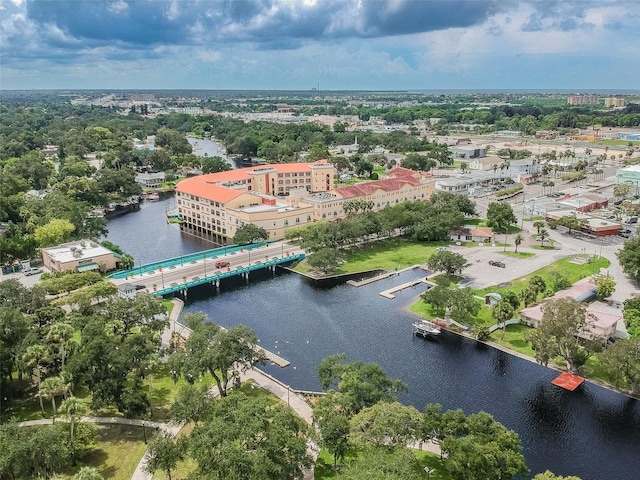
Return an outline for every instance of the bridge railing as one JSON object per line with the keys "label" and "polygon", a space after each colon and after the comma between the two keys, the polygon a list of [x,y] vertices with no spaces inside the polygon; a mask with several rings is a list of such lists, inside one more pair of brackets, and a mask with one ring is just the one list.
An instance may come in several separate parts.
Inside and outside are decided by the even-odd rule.
{"label": "bridge railing", "polygon": [[302,252],[301,254],[278,257],[273,257],[269,260],[262,261],[258,261],[246,266],[233,268],[228,270],[219,271],[201,278],[197,277],[189,281],[150,291],[149,293],[156,295],[165,295],[214,281],[239,275],[255,270],[281,264],[303,259],[305,256]]}
{"label": "bridge railing", "polygon": [[153,272],[161,268],[170,268],[187,264],[192,264],[198,261],[214,259],[228,255],[234,254],[244,250],[254,250],[273,242],[261,242],[248,245],[231,245],[189,254],[139,266],[132,269],[119,271],[109,275],[108,278],[121,279],[125,279],[137,275],[141,275]]}

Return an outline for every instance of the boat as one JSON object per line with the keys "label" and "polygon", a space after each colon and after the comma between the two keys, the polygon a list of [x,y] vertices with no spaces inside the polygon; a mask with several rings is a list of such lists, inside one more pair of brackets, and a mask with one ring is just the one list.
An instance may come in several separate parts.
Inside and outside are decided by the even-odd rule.
{"label": "boat", "polygon": [[156,192],[149,192],[144,195],[145,200],[152,201],[158,201],[160,198],[159,194]]}
{"label": "boat", "polygon": [[413,333],[425,337],[428,335],[437,335],[441,333],[441,327],[429,321],[425,320],[420,320],[413,323]]}

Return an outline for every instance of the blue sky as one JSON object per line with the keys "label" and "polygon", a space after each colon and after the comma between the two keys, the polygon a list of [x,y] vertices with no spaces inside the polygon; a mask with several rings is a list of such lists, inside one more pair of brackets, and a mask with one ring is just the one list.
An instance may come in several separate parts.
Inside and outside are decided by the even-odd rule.
{"label": "blue sky", "polygon": [[634,0],[159,0],[0,0],[0,89],[308,89],[319,84],[321,90],[522,89],[566,89],[582,92],[595,89],[640,89],[640,1]]}

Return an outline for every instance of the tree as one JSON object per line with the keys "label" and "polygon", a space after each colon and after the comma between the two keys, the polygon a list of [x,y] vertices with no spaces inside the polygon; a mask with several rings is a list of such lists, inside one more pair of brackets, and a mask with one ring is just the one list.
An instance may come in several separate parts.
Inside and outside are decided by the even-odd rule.
{"label": "tree", "polygon": [[506,321],[512,319],[515,312],[513,307],[507,300],[502,299],[493,307],[492,314],[493,318],[497,321],[498,324],[503,323],[503,329],[502,338],[503,340],[506,330]]}
{"label": "tree", "polygon": [[532,304],[536,302],[537,298],[537,294],[535,290],[530,286],[529,286],[520,291],[519,296],[523,303],[525,307],[527,307]]}
{"label": "tree", "polygon": [[626,339],[619,339],[600,354],[600,359],[601,363],[614,385],[619,388],[628,389],[634,394],[640,393],[640,337],[633,337]]}
{"label": "tree", "polygon": [[195,427],[189,439],[190,456],[198,463],[198,473],[205,478],[222,478],[230,480],[250,480],[258,478],[300,478],[303,470],[311,465],[311,459],[307,454],[307,441],[309,430],[305,422],[291,410],[282,404],[273,404],[262,397],[249,397],[240,392],[213,401],[213,409],[207,421]]}
{"label": "tree", "polygon": [[233,239],[234,243],[241,245],[246,245],[254,243],[258,241],[264,240],[268,240],[268,234],[264,228],[248,223],[237,229],[236,233]]}
{"label": "tree", "polygon": [[422,171],[427,172],[433,168],[438,163],[427,156],[422,155],[415,153],[409,153],[402,162],[402,166],[405,168],[417,171]]}
{"label": "tree", "polygon": [[470,265],[462,255],[448,250],[441,250],[430,256],[427,262],[429,269],[436,271],[444,271],[450,276],[460,272]]}
{"label": "tree", "polygon": [[54,424],[57,412],[55,398],[58,395],[62,395],[63,391],[64,393],[65,386],[60,377],[47,377],[41,384],[41,395],[50,397],[52,403],[53,419]]}
{"label": "tree", "polygon": [[201,169],[204,174],[213,173],[231,170],[232,166],[226,161],[222,157],[216,156],[211,157],[201,157]]}
{"label": "tree", "polygon": [[61,369],[64,369],[67,350],[66,349],[74,333],[74,327],[68,322],[61,321],[51,324],[47,333],[47,340],[51,341],[58,344],[60,360],[61,360]]}
{"label": "tree", "polygon": [[103,476],[99,472],[97,468],[93,467],[86,466],[82,467],[74,477],[74,480],[103,480]]}
{"label": "tree", "polygon": [[28,367],[30,367],[34,370],[36,374],[38,394],[42,415],[44,417],[44,409],[41,388],[41,380],[42,366],[49,353],[45,346],[37,344],[28,347],[23,357],[23,359]]}
{"label": "tree", "polygon": [[333,272],[343,261],[343,255],[338,249],[332,248],[321,248],[307,256],[307,263],[312,267],[327,273]]}
{"label": "tree", "polygon": [[[533,275],[529,280],[528,286],[535,292],[536,298],[538,294],[543,293],[546,289],[546,284],[543,278],[538,275]],[[535,302],[535,297],[534,300]]]}
{"label": "tree", "polygon": [[70,426],[70,443],[74,445],[74,435],[75,425],[78,420],[86,410],[84,404],[76,397],[72,396],[62,401],[60,408],[60,411],[65,414],[65,417],[69,420]]}
{"label": "tree", "polygon": [[611,294],[615,291],[616,283],[614,278],[610,275],[600,275],[594,278],[594,282],[596,285],[596,296],[598,300],[603,300],[611,296]]}
{"label": "tree", "polygon": [[621,198],[625,198],[629,196],[632,190],[632,185],[629,183],[622,183],[620,184],[616,184],[614,187],[613,193],[615,197]]}
{"label": "tree", "polygon": [[397,402],[380,402],[372,406],[363,409],[351,419],[351,438],[353,442],[363,445],[374,445],[380,447],[384,446],[389,448],[404,446],[420,438],[421,413],[415,407],[403,405]]}
{"label": "tree", "polygon": [[552,472],[548,470],[543,473],[538,474],[534,476],[532,480],[581,480],[579,477],[575,476],[558,476],[552,473]]}
{"label": "tree", "polygon": [[343,400],[341,394],[330,390],[327,395],[321,397],[313,409],[313,423],[317,427],[320,438],[321,445],[325,448],[333,455],[334,461],[334,468],[336,468],[338,461],[342,460],[349,448],[350,418],[342,404]]}
{"label": "tree", "polygon": [[186,452],[187,444],[186,439],[182,438],[174,440],[170,434],[162,431],[153,436],[149,444],[147,453],[148,457],[145,469],[148,473],[152,474],[159,470],[166,472],[168,480],[171,480],[171,471],[175,469],[179,461],[183,460]]}
{"label": "tree", "polygon": [[68,220],[64,219],[54,219],[42,226],[35,229],[35,239],[41,247],[46,247],[59,244],[69,240],[71,233],[75,230],[75,226]]}
{"label": "tree", "polygon": [[342,466],[337,477],[343,480],[360,480],[364,479],[377,480],[425,480],[425,471],[417,459],[414,451],[405,447],[399,447],[391,449],[372,446],[363,446],[358,451],[358,457],[350,461],[346,465]]}
{"label": "tree", "polygon": [[567,370],[572,373],[577,373],[580,368],[597,349],[597,343],[581,339],[587,332],[588,323],[594,320],[587,312],[585,304],[568,297],[564,297],[553,300],[548,300],[542,307],[543,315],[542,320],[536,329],[528,335],[535,353],[536,360],[545,366],[556,357],[560,356],[565,362]]}
{"label": "tree", "polygon": [[539,235],[542,228],[544,228],[545,224],[543,221],[537,221],[533,223],[534,228],[536,228],[537,232],[538,236]]}
{"label": "tree", "polygon": [[203,418],[207,416],[211,406],[211,399],[209,393],[209,387],[205,384],[194,385],[193,383],[181,386],[173,403],[170,408],[170,416],[173,421],[186,423],[189,422],[199,423]]}
{"label": "tree", "polygon": [[504,232],[506,233],[510,225],[517,223],[517,220],[510,204],[498,202],[492,202],[488,204],[487,215],[487,225],[495,230]]}
{"label": "tree", "polygon": [[616,254],[624,272],[638,282],[640,281],[640,236],[637,236],[626,241],[625,242],[622,249],[617,252]]}
{"label": "tree", "polygon": [[[240,325],[224,330],[213,323],[202,323],[194,325],[193,332],[186,341],[182,374],[201,375],[208,372],[214,378],[221,397],[227,395],[229,381],[238,380],[240,374],[258,364],[263,364],[266,360],[263,352],[258,348],[256,334],[252,329],[244,325]],[[172,355],[180,355],[179,352]]]}
{"label": "tree", "polygon": [[515,253],[517,253],[518,248],[521,243],[523,242],[523,238],[521,234],[519,233],[518,232],[514,238],[515,249]]}
{"label": "tree", "polygon": [[371,406],[380,401],[393,401],[398,392],[405,391],[407,387],[402,381],[388,378],[379,365],[374,363],[366,363],[359,361],[341,362],[346,358],[345,354],[337,354],[324,358],[318,368],[318,376],[322,387],[325,391],[332,387],[337,385],[338,390],[342,395],[343,405],[348,414],[355,414],[364,408]]}
{"label": "tree", "polygon": [[478,314],[481,307],[472,290],[468,288],[449,288],[439,285],[437,285],[428,289],[421,297],[424,302],[430,304],[436,311],[441,316],[445,315],[447,310],[449,310],[451,318],[460,322],[468,322]]}
{"label": "tree", "polygon": [[544,242],[550,238],[550,236],[549,232],[545,229],[543,227],[543,230],[542,228],[537,236],[537,239],[541,242],[541,246],[544,246]]}

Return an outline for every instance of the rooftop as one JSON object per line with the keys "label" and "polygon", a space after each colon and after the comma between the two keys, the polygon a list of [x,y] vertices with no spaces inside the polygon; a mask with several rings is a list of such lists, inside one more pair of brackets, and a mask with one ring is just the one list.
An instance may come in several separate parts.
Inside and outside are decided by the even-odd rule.
{"label": "rooftop", "polygon": [[78,240],[80,241],[71,242],[52,247],[41,249],[47,253],[52,260],[62,263],[66,263],[74,261],[91,259],[95,257],[109,254],[113,255],[112,251],[107,249],[92,241],[88,240]]}

